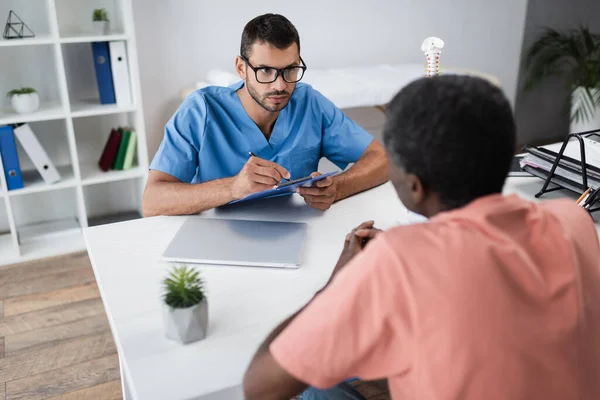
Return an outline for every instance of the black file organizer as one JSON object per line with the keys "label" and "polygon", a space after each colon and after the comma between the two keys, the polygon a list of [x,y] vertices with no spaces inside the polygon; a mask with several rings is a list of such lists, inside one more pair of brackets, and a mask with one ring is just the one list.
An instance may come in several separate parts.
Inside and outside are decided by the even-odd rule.
{"label": "black file organizer", "polygon": [[[564,189],[572,191],[572,189],[566,186],[562,186],[557,180],[551,181],[559,164],[560,160],[563,156],[564,151],[570,139],[574,137],[577,138],[580,146],[582,177],[582,183],[585,191],[589,187],[587,183],[587,167],[585,155],[585,147],[583,137],[600,132],[599,128],[594,130],[586,131],[578,133],[571,133],[566,137],[547,177],[541,190],[534,196],[537,198],[541,197],[543,194],[554,191]],[[600,210],[600,206],[593,209],[589,208],[590,213]],[[548,190],[549,183],[551,183],[557,186],[549,189]]]}

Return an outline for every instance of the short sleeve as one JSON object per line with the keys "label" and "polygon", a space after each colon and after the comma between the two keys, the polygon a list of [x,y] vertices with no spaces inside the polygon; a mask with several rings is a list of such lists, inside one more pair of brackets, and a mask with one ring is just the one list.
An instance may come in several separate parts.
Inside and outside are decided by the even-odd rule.
{"label": "short sleeve", "polygon": [[270,352],[281,367],[301,381],[318,388],[327,388],[351,377],[358,377],[369,380],[382,378],[402,373],[410,368],[413,348],[412,325],[408,302],[403,287],[394,277],[397,273],[389,273],[399,265],[386,241],[378,239],[373,241],[366,250],[358,255],[334,279],[330,286],[323,291],[289,324],[271,344]]}
{"label": "short sleeve", "polygon": [[371,142],[373,138],[369,133],[345,115],[346,114],[319,92],[316,90],[312,89],[313,100],[317,103],[317,109],[321,111],[322,115],[323,136],[322,155],[337,165],[340,169],[345,169],[349,163],[354,163],[360,158]]}
{"label": "short sleeve", "polygon": [[186,183],[191,183],[196,174],[198,165],[198,155],[200,151],[201,138],[205,130],[207,114],[206,103],[200,94],[194,93],[183,102],[165,126],[163,139],[149,167],[151,169],[166,173]]}

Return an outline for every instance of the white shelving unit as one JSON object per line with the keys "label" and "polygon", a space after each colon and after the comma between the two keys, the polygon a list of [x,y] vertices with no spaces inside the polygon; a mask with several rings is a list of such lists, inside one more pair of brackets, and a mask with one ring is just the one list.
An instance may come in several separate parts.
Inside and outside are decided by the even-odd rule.
{"label": "white shelving unit", "polygon": [[[18,141],[17,148],[24,184],[22,189],[9,190],[0,158],[0,265],[16,263],[85,249],[82,233],[83,227],[141,217],[141,199],[147,175],[148,162],[131,0],[1,0],[0,5],[0,24],[2,29],[11,9],[35,32],[35,38],[9,39],[0,38],[0,125],[29,123],[42,145],[61,175],[61,180],[53,184],[45,183]],[[133,102],[125,105],[102,105],[99,100],[91,42],[125,41],[126,45]],[[114,170],[104,172],[99,168],[98,163],[111,130],[120,126],[129,126],[137,132],[137,147],[133,168],[122,171]],[[7,97],[3,93],[22,86],[35,87],[40,96],[40,109],[32,114],[22,115],[14,112]],[[95,8],[106,8],[110,18],[110,32],[102,37],[94,34],[91,16]]]}

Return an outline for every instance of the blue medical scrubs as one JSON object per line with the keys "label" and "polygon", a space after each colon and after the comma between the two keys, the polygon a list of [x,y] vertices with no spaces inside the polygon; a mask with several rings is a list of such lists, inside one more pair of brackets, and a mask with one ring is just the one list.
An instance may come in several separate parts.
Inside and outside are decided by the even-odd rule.
{"label": "blue medical scrubs", "polygon": [[278,163],[289,171],[292,179],[301,178],[317,171],[319,159],[325,156],[342,170],[350,163],[357,161],[374,138],[351,120],[330,101],[308,84],[298,83],[286,107],[281,110],[268,140],[244,109],[236,91],[243,86],[243,80],[228,87],[213,86],[200,89],[188,96],[165,126],[164,138],[150,165],[150,169],[162,171],[186,183],[198,183],[237,175],[249,158],[249,151],[260,157]]}

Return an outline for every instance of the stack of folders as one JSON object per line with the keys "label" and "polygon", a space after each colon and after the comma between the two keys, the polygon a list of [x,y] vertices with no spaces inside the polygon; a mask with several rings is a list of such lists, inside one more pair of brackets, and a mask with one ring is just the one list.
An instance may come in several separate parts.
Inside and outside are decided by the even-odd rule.
{"label": "stack of folders", "polygon": [[111,41],[109,42],[95,42],[91,43],[100,103],[105,104],[130,105],[133,103],[132,99],[131,84],[126,45],[124,41]]}
{"label": "stack of folders", "polygon": [[[584,145],[587,180],[588,187],[584,187],[583,183],[582,172],[581,152],[579,140],[575,138],[570,139],[560,159],[551,181],[560,186],[581,194],[589,188],[600,188],[600,135],[592,135],[583,138]],[[526,171],[535,176],[545,179],[549,176],[552,167],[564,142],[560,142],[544,146],[532,147],[525,148],[527,153],[520,162],[521,168]]]}
{"label": "stack of folders", "polygon": [[12,190],[24,188],[23,179],[17,147],[16,137],[35,167],[38,173],[47,184],[51,184],[60,180],[61,176],[52,162],[31,128],[28,124],[20,124],[16,125],[10,125],[0,126],[0,157],[1,157],[8,190]]}
{"label": "stack of folders", "polygon": [[137,132],[129,127],[119,127],[112,129],[104,148],[99,161],[99,166],[102,171],[117,170],[124,170],[131,169],[133,166],[136,153],[137,143]]}

